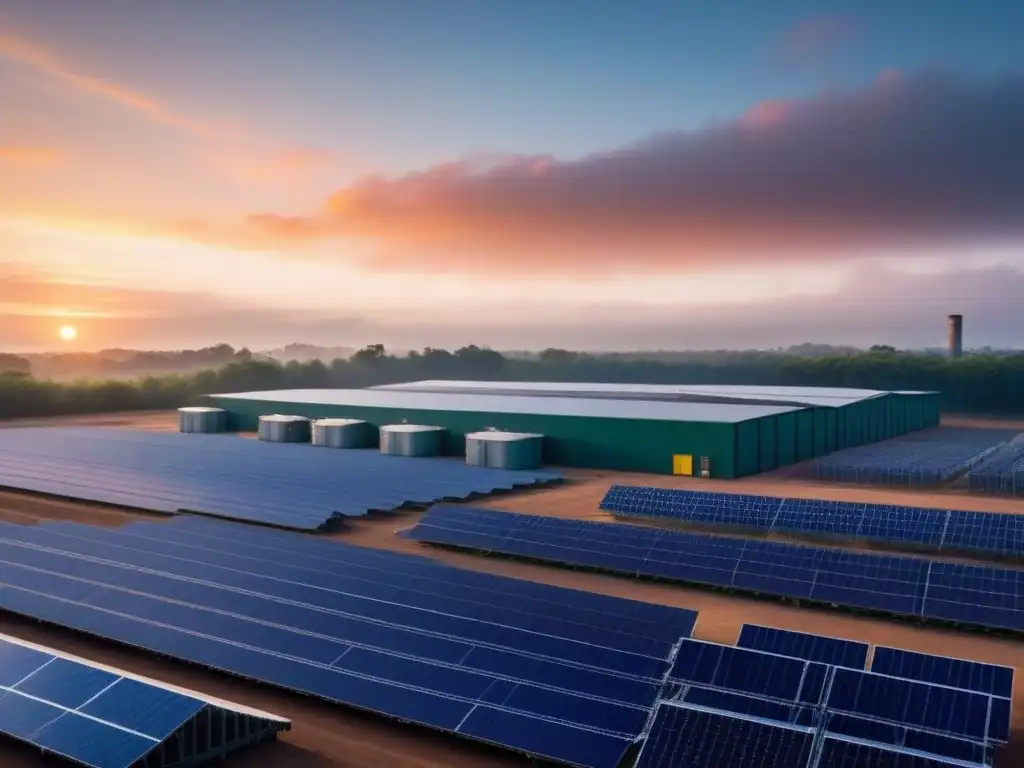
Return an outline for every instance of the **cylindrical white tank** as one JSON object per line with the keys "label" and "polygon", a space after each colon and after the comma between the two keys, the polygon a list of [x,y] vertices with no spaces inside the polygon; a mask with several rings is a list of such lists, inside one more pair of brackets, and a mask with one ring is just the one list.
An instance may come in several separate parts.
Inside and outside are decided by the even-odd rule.
{"label": "cylindrical white tank", "polygon": [[260,440],[271,442],[288,442],[292,443],[309,442],[310,438],[310,423],[308,419],[300,416],[273,414],[259,417],[258,434]]}
{"label": "cylindrical white tank", "polygon": [[469,465],[513,470],[533,470],[541,467],[543,458],[543,435],[530,433],[517,433],[496,431],[495,430],[466,434],[466,460]]}
{"label": "cylindrical white tank", "polygon": [[361,420],[351,419],[327,418],[312,422],[311,436],[313,445],[335,448],[364,448],[369,446],[371,433],[367,422]]}
{"label": "cylindrical white tank", "polygon": [[207,434],[224,432],[226,428],[226,411],[219,408],[193,406],[179,408],[179,428],[181,433],[203,433]]}
{"label": "cylindrical white tank", "polygon": [[441,427],[421,425],[399,424],[380,426],[380,450],[381,454],[412,457],[438,456],[441,450],[441,438],[445,430]]}

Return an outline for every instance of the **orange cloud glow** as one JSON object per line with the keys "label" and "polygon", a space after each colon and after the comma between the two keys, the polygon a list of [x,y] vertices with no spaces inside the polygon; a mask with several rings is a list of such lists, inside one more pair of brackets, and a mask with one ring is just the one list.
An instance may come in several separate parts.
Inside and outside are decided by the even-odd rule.
{"label": "orange cloud glow", "polygon": [[59,164],[63,159],[62,153],[55,149],[45,147],[25,146],[6,146],[0,145],[0,164],[5,164],[31,166],[47,166]]}
{"label": "orange cloud glow", "polygon": [[934,73],[912,76],[885,75],[868,87],[850,92],[827,91],[809,99],[763,102],[738,120],[699,130],[666,135],[619,150],[568,162],[533,156],[451,162],[396,178],[370,176],[333,194],[322,211],[300,216],[269,213],[250,216],[244,225],[256,242],[305,244],[325,238],[360,240],[377,250],[368,267],[426,274],[437,272],[501,274],[559,273],[575,275],[716,267],[800,259],[831,260],[855,252],[995,239],[1024,240],[1024,150],[1015,128],[1024,117],[1024,78],[1011,75],[984,80],[969,80]]}

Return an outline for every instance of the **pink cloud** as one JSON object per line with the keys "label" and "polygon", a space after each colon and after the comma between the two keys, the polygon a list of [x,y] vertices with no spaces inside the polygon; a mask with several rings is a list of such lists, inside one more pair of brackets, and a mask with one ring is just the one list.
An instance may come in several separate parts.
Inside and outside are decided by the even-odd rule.
{"label": "pink cloud", "polygon": [[789,260],[842,258],[855,251],[1024,237],[1024,77],[1009,75],[980,81],[939,74],[887,77],[860,90],[824,92],[808,99],[762,104],[740,119],[699,130],[665,135],[614,151],[568,162],[530,156],[446,163],[398,178],[368,177],[333,194],[324,209],[300,216],[268,213],[250,217],[246,228],[253,241],[300,244],[331,237],[361,240],[377,248],[367,267],[386,270],[498,274],[562,273],[583,276],[616,271],[677,270]]}

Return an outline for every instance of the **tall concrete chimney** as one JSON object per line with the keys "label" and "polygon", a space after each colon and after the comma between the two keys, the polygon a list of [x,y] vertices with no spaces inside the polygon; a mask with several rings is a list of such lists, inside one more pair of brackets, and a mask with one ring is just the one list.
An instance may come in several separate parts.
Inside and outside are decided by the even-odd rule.
{"label": "tall concrete chimney", "polygon": [[953,314],[948,316],[948,351],[951,358],[958,358],[962,355],[963,332],[963,316],[958,314]]}

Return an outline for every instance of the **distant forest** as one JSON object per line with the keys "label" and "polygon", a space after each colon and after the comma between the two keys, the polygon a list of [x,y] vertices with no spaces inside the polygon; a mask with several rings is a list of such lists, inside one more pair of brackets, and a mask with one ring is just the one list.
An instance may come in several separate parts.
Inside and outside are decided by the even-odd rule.
{"label": "distant forest", "polygon": [[[428,379],[611,382],[849,387],[889,390],[934,390],[942,392],[945,412],[1016,416],[1024,413],[1024,353],[972,353],[955,360],[936,354],[903,352],[880,346],[867,351],[802,346],[788,350],[594,354],[551,349],[538,353],[503,353],[471,345],[457,350],[431,349],[392,356],[381,344],[370,345],[344,358],[318,359],[330,350],[298,344],[272,353],[256,354],[224,344],[205,349],[171,353],[118,351],[87,356],[75,355],[76,366],[64,361],[61,375],[52,374],[57,356],[46,356],[47,365],[36,358],[0,354],[0,418],[171,408],[193,403],[203,394],[285,388],[359,388],[379,384]],[[64,380],[73,369],[81,378]]]}

